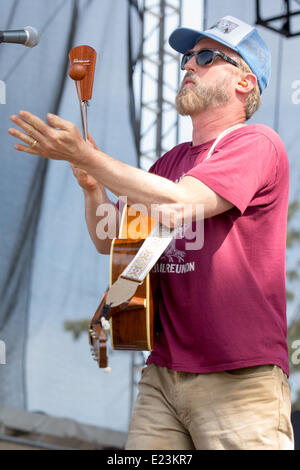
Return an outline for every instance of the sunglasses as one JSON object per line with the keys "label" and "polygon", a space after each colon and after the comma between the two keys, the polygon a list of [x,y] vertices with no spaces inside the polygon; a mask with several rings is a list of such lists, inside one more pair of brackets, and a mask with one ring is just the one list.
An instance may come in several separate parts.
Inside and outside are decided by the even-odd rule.
{"label": "sunglasses", "polygon": [[189,51],[183,55],[181,66],[181,70],[185,71],[185,66],[190,59],[194,56],[196,57],[196,63],[200,66],[207,66],[211,65],[215,61],[217,57],[220,57],[224,60],[237,67],[239,67],[239,64],[222,52],[217,50],[211,49],[205,49],[197,51]]}

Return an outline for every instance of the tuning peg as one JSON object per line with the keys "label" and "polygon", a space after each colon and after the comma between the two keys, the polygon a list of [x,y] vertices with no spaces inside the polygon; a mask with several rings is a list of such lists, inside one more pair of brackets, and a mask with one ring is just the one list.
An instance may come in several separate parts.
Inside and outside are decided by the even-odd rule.
{"label": "tuning peg", "polygon": [[110,330],[110,323],[109,321],[104,318],[106,317],[102,317],[101,320],[102,328],[106,331]]}

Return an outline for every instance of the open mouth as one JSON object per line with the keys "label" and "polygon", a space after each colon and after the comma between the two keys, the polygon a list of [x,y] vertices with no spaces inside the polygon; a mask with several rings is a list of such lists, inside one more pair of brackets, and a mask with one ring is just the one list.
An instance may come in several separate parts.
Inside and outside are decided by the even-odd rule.
{"label": "open mouth", "polygon": [[194,81],[190,79],[186,79],[184,82],[184,87],[186,86],[190,86],[195,85],[195,82]]}

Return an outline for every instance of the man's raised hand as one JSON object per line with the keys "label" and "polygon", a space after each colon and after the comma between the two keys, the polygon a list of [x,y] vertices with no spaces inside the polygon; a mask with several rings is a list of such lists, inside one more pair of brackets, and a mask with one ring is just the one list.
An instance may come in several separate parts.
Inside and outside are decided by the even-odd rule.
{"label": "man's raised hand", "polygon": [[47,114],[47,118],[48,124],[36,116],[29,112],[25,111],[20,111],[18,115],[11,116],[10,120],[20,128],[18,129],[10,128],[8,133],[23,142],[14,146],[16,150],[56,160],[62,160],[67,161],[76,166],[80,166],[84,164],[85,158],[88,148],[91,144],[83,139],[76,125],[57,116],[52,114]]}

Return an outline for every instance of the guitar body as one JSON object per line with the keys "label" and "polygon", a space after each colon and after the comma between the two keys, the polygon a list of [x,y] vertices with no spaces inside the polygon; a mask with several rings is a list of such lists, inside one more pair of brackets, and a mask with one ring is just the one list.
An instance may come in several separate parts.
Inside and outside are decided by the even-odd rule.
{"label": "guitar body", "polygon": [[[89,326],[89,340],[94,358],[98,363],[99,367],[107,369],[108,360],[106,350],[106,334],[104,332],[101,320],[103,316],[103,310],[108,290],[117,280],[123,271],[134,258],[156,222],[152,219],[139,212],[131,212],[127,205],[123,212],[119,238],[112,240],[110,259],[110,272],[109,287],[105,293],[97,310]],[[154,328],[153,285],[150,272],[139,286],[127,305],[123,305],[111,308],[109,314],[111,345],[114,350],[150,351],[153,349],[154,339]]]}
{"label": "guitar body", "polygon": [[[151,274],[149,274],[141,285],[139,285],[135,295],[127,307],[117,313],[113,314],[110,320],[110,324],[111,344],[113,349],[130,350],[152,350],[154,337],[154,322],[153,301],[151,285]],[[137,242],[129,240],[115,239],[112,243],[111,256],[110,279],[110,286],[114,283],[122,272],[132,260],[137,253],[144,240]]]}

